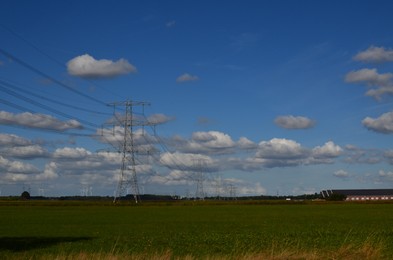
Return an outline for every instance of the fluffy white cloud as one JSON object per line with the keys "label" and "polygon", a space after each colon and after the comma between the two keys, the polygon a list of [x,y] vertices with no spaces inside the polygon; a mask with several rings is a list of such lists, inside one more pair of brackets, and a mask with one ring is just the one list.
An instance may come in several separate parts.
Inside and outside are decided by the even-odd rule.
{"label": "fluffy white cloud", "polygon": [[274,120],[275,124],[283,128],[290,129],[305,129],[314,127],[315,123],[314,121],[306,117],[300,116],[295,116],[290,115],[286,116],[280,116],[278,117]]}
{"label": "fluffy white cloud", "polygon": [[36,175],[35,178],[37,180],[47,180],[54,179],[58,178],[57,169],[57,165],[55,162],[51,162],[47,164],[46,163],[44,171],[41,173]]}
{"label": "fluffy white cloud", "polygon": [[39,172],[39,171],[34,165],[18,161],[15,161],[9,160],[1,156],[0,157],[0,170],[2,170],[2,172],[14,174],[30,174]]}
{"label": "fluffy white cloud", "polygon": [[392,81],[393,75],[392,73],[386,73],[382,74],[378,73],[376,69],[361,69],[361,70],[349,72],[345,77],[345,81],[349,83],[363,83],[370,87],[375,87],[368,90],[366,93],[367,96],[370,96],[378,100],[384,95],[388,95],[393,94],[393,85]]}
{"label": "fluffy white cloud", "polygon": [[13,134],[0,134],[0,154],[9,158],[13,157],[15,158],[30,159],[43,157],[47,157],[49,152],[41,146],[37,144],[33,144],[31,141]]}
{"label": "fluffy white cloud", "polygon": [[181,75],[176,79],[176,82],[181,83],[186,82],[199,80],[199,77],[194,75],[192,75],[188,73],[185,73]]}
{"label": "fluffy white cloud", "polygon": [[174,118],[163,114],[156,114],[149,116],[147,119],[147,123],[154,124],[161,124],[174,120]]}
{"label": "fluffy white cloud", "polygon": [[257,148],[257,144],[256,144],[247,138],[245,137],[241,137],[237,142],[238,147],[242,149],[253,149]]}
{"label": "fluffy white cloud", "polygon": [[135,66],[131,64],[125,59],[119,59],[118,61],[114,61],[105,59],[97,60],[88,54],[84,54],[76,57],[67,62],[67,70],[70,75],[77,76],[83,78],[109,78],[137,71]]}
{"label": "fluffy white cloud", "polygon": [[308,156],[309,152],[298,143],[292,140],[275,138],[268,141],[263,141],[259,143],[258,150],[255,157],[266,159],[297,159],[304,158]]}
{"label": "fluffy white cloud", "polygon": [[177,170],[173,170],[168,174],[163,176],[159,175],[155,175],[150,178],[151,183],[162,185],[187,185],[192,183],[192,179],[191,175],[193,174],[192,172]]}
{"label": "fluffy white cloud", "polygon": [[60,131],[64,131],[72,129],[83,129],[82,125],[77,121],[75,120],[61,121],[49,115],[41,114],[33,114],[29,112],[19,113],[21,114],[15,114],[4,111],[0,111],[0,124],[19,126],[25,127],[42,129]]}
{"label": "fluffy white cloud", "polygon": [[347,178],[349,177],[349,173],[346,171],[341,169],[336,171],[333,173],[333,176],[340,178]]}
{"label": "fluffy white cloud", "polygon": [[366,118],[362,120],[362,124],[368,129],[379,133],[389,134],[393,134],[393,112],[389,112],[383,114],[379,117],[375,119],[370,117],[366,117]]}
{"label": "fluffy white cloud", "polygon": [[230,136],[221,132],[215,131],[210,131],[208,132],[194,132],[192,135],[192,140],[204,146],[211,148],[218,148],[216,149],[224,148],[233,147],[235,143],[232,140]]}
{"label": "fluffy white cloud", "polygon": [[270,168],[275,167],[284,167],[301,165],[322,164],[334,163],[333,159],[341,155],[342,151],[342,148],[330,141],[321,146],[316,146],[315,148],[311,149],[303,147],[298,143],[292,140],[275,138],[268,141],[264,141],[260,142],[255,155],[255,158],[250,158],[243,163],[252,167],[255,168],[259,165]]}
{"label": "fluffy white cloud", "polygon": [[343,149],[339,146],[335,144],[331,141],[327,141],[323,146],[318,146],[312,149],[312,155],[313,157],[318,159],[325,158],[332,158],[337,157],[342,153]]}
{"label": "fluffy white cloud", "polygon": [[307,158],[309,158],[310,153],[309,149],[304,148],[298,143],[292,140],[275,138],[268,141],[263,141],[259,143],[253,162],[258,163],[264,167],[270,168],[277,167],[284,167],[301,165],[306,163]]}
{"label": "fluffy white cloud", "polygon": [[217,169],[216,161],[210,157],[205,155],[200,154],[184,153],[177,152],[173,153],[167,152],[160,155],[160,163],[165,166],[171,169],[175,169],[185,171],[213,171]]}
{"label": "fluffy white cloud", "polygon": [[59,170],[62,174],[69,175],[79,176],[85,173],[95,172],[98,174],[104,172],[109,169],[117,169],[120,167],[120,163],[114,167],[113,163],[107,161],[101,160],[96,156],[92,156],[87,158],[78,160],[79,159],[60,160],[56,160],[57,165]]}
{"label": "fluffy white cloud", "polygon": [[224,162],[225,167],[222,169],[234,169],[249,172],[260,170],[263,167],[266,160],[260,158],[252,157],[251,157],[243,159],[241,158],[229,158],[225,161]]}
{"label": "fluffy white cloud", "polygon": [[370,46],[367,50],[360,52],[355,56],[354,55],[354,60],[358,61],[369,62],[373,62],[377,63],[388,62],[393,61],[393,50],[391,49],[386,49],[383,47]]}
{"label": "fluffy white cloud", "polygon": [[9,148],[4,150],[0,150],[1,152],[6,154],[9,157],[21,158],[26,159],[38,158],[42,157],[46,157],[49,155],[48,154],[47,150],[42,147],[38,145],[30,145],[26,146],[21,146]]}
{"label": "fluffy white cloud", "polygon": [[214,154],[222,154],[233,153],[235,148],[237,144],[232,140],[230,136],[224,133],[217,131],[210,131],[206,132],[194,132],[190,140],[184,139],[178,136],[173,137],[169,144],[174,147],[176,150],[187,153],[200,153],[213,155]]}
{"label": "fluffy white cloud", "polygon": [[9,160],[1,156],[0,157],[0,170],[4,174],[0,174],[0,181],[7,183],[12,182],[24,182],[28,181],[30,182],[48,180],[53,179],[58,177],[56,171],[56,164],[52,162],[46,165],[44,171],[41,171],[32,164],[26,163],[19,161],[15,161]]}
{"label": "fluffy white cloud", "polygon": [[124,139],[124,128],[119,126],[115,126],[112,128],[105,128],[97,129],[96,133],[96,137],[103,143],[110,144],[116,147],[121,147]]}
{"label": "fluffy white cloud", "polygon": [[390,85],[391,83],[391,79],[393,78],[393,74],[392,73],[388,73],[382,74],[378,73],[377,69],[369,69],[366,68],[355,71],[352,71],[348,73],[345,77],[345,81],[349,83],[364,83],[370,86],[383,86]]}
{"label": "fluffy white cloud", "polygon": [[0,133],[0,146],[4,147],[6,146],[10,146],[12,147],[17,146],[25,146],[33,144],[31,142],[31,141],[13,134],[6,134]]}
{"label": "fluffy white cloud", "polygon": [[375,98],[377,100],[381,100],[381,97],[385,95],[392,95],[393,93],[393,86],[387,86],[385,87],[380,87],[375,89],[371,89],[366,92],[366,96],[369,96]]}
{"label": "fluffy white cloud", "polygon": [[82,160],[88,156],[90,156],[92,153],[89,151],[83,148],[72,148],[66,147],[64,148],[60,148],[55,150],[53,154],[53,157],[57,159],[67,159],[67,160],[71,159],[75,159]]}
{"label": "fluffy white cloud", "polygon": [[[115,149],[122,152],[124,140],[124,127],[116,126],[112,128],[107,128],[97,129],[96,137],[100,142],[104,143],[109,144]],[[142,153],[145,154],[150,153],[150,154],[155,152],[158,150],[153,146],[159,142],[155,136],[149,134],[146,130],[142,129],[135,129],[133,135],[134,150],[138,153]]]}

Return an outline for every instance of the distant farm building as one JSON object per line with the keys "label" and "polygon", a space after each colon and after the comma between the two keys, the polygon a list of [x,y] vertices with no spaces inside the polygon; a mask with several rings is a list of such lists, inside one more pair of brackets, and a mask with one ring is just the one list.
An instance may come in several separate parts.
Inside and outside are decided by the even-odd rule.
{"label": "distant farm building", "polygon": [[389,200],[393,200],[393,189],[349,189],[347,190],[322,190],[321,193],[321,197],[325,199],[327,199],[333,195],[333,194],[338,195],[345,195],[347,201],[368,201]]}

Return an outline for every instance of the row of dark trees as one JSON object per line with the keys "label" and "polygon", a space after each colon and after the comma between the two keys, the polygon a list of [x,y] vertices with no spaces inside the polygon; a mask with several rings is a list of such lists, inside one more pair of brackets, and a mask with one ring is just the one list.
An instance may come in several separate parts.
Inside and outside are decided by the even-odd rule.
{"label": "row of dark trees", "polygon": [[[298,200],[312,200],[321,199],[321,195],[317,193],[313,194],[308,194],[293,196],[270,196],[266,195],[256,196],[245,196],[234,198],[228,198],[224,197],[220,198],[214,197],[208,197],[204,199],[208,200],[214,200],[219,199],[223,200],[227,199],[246,200]],[[178,200],[182,199],[178,196],[162,195],[145,194],[140,196],[141,200],[146,201],[162,201]],[[113,199],[112,197],[90,196],[64,196],[56,199],[63,200],[109,200]],[[342,201],[346,199],[346,196],[342,194],[337,194],[333,193],[330,197],[325,199],[331,201]],[[49,198],[40,196],[38,197],[34,197],[30,196],[29,192],[25,191],[21,194],[20,198],[24,200],[35,199],[51,199]],[[134,199],[132,195],[128,195],[120,199],[125,200],[132,200]]]}

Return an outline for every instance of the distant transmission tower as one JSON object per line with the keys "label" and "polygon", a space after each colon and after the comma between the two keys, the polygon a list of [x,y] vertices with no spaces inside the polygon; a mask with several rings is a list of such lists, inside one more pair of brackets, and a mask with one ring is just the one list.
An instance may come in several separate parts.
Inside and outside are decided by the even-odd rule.
{"label": "distant transmission tower", "polygon": [[221,195],[222,183],[222,179],[220,174],[217,174],[215,181],[215,189],[216,193],[216,197],[219,201],[221,199]]}
{"label": "distant transmission tower", "polygon": [[133,111],[135,106],[142,106],[143,109],[145,105],[150,105],[146,102],[132,101],[124,101],[122,102],[117,102],[110,104],[115,107],[118,106],[124,107],[125,111],[125,117],[120,117],[114,113],[115,120],[114,125],[119,125],[124,128],[123,137],[122,147],[119,151],[122,155],[122,160],[119,179],[113,202],[117,202],[122,196],[124,196],[130,186],[136,203],[140,202],[140,195],[137,175],[136,168],[136,145],[134,141],[134,128],[153,124],[148,122],[145,117],[135,116]]}
{"label": "distant transmission tower", "polygon": [[199,159],[195,161],[196,171],[196,177],[195,175],[196,188],[195,199],[204,200],[205,196],[204,187],[204,164],[203,160]]}
{"label": "distant transmission tower", "polygon": [[44,197],[45,195],[45,189],[43,187],[39,187],[38,190],[38,192],[39,196]]}
{"label": "distant transmission tower", "polygon": [[229,189],[229,196],[232,200],[236,200],[237,198],[236,192],[236,188],[233,184],[229,184],[228,191]]}

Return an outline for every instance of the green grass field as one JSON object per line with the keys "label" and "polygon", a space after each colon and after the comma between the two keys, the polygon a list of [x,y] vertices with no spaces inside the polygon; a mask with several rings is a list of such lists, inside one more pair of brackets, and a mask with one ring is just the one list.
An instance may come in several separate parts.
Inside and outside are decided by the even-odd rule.
{"label": "green grass field", "polygon": [[315,203],[270,203],[256,202],[250,203],[240,202],[222,203],[200,202],[152,203],[112,205],[108,202],[93,203],[89,202],[46,202],[24,201],[16,202],[2,201],[0,205],[0,259],[43,259],[63,256],[64,259],[81,258],[81,254],[87,258],[127,258],[132,256],[136,259],[155,257],[164,259],[179,258],[197,259],[202,258],[246,258],[250,256],[269,256],[274,259],[286,258],[301,259],[317,259],[323,256],[333,259],[339,259],[347,254],[355,259],[369,258],[393,259],[393,204]]}

